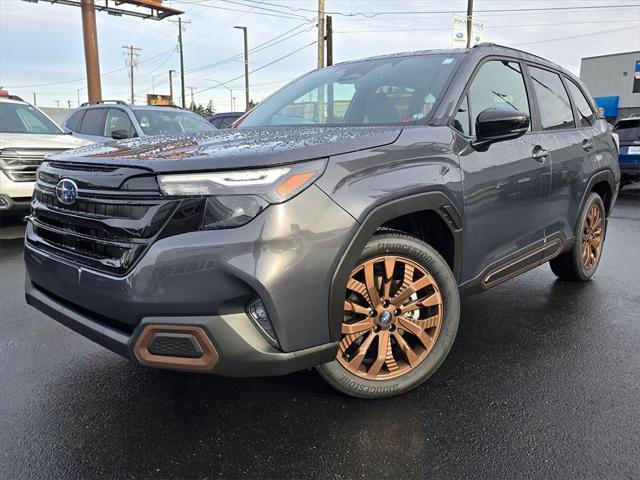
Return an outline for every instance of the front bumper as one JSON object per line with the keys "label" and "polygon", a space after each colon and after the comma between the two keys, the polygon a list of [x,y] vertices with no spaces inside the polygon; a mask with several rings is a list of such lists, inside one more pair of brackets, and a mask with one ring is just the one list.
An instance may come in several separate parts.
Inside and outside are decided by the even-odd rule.
{"label": "front bumper", "polygon": [[30,202],[34,187],[34,182],[15,182],[10,179],[0,170],[0,211],[15,211],[26,212],[29,210]]}
{"label": "front bumper", "polygon": [[[136,352],[136,345],[146,326],[188,326],[197,327],[204,331],[215,348],[218,357],[211,367],[205,370],[209,373],[238,377],[282,375],[328,362],[335,358],[339,342],[325,344],[298,351],[284,353],[271,346],[258,332],[249,318],[245,314],[214,315],[206,317],[145,317],[131,334],[117,330],[73,309],[34,286],[27,274],[25,287],[27,303],[71,329],[116,353],[126,358],[143,362]],[[166,364],[164,368],[169,368],[190,371],[203,371],[203,368]]]}
{"label": "front bumper", "polygon": [[[30,223],[27,228],[25,259],[27,274],[26,294],[28,303],[83,335],[126,357],[134,359],[133,346],[144,325],[164,323],[198,325],[206,331],[221,358],[211,372],[226,375],[260,375],[279,374],[305,367],[311,359],[316,364],[332,360],[338,344],[332,343],[328,310],[331,279],[341,253],[358,223],[314,185],[286,203],[271,206],[244,227],[225,230],[192,232],[168,237],[155,242],[126,276],[117,276],[85,268],[36,248],[28,240],[34,233]],[[262,299],[281,349],[271,346],[246,314],[246,305],[258,296]]]}

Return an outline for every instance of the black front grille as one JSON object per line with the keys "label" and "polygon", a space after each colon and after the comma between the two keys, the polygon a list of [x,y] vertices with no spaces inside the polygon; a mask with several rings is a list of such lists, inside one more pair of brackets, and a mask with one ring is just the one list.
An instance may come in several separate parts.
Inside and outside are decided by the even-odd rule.
{"label": "black front grille", "polygon": [[[47,162],[42,165],[35,188],[32,204],[31,224],[27,240],[32,246],[63,257],[83,266],[119,275],[126,274],[156,238],[179,205],[181,200],[169,200],[161,198],[154,176],[145,170],[134,168],[86,168],[76,165],[51,164]],[[78,186],[78,199],[71,205],[61,204],[55,193],[56,183],[63,178],[73,180]],[[131,190],[132,185],[140,189]]]}
{"label": "black front grille", "polygon": [[19,182],[34,182],[36,179],[36,173],[37,169],[43,161],[45,156],[49,154],[61,151],[60,149],[53,150],[51,149],[21,149],[19,150],[3,150],[0,154],[0,168],[12,181]]}

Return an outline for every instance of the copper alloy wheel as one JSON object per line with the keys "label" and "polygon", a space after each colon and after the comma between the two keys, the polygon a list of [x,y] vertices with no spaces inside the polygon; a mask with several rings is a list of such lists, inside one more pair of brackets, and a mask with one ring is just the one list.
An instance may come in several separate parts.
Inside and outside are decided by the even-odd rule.
{"label": "copper alloy wheel", "polygon": [[583,267],[587,270],[592,269],[597,263],[601,252],[603,232],[603,216],[598,204],[592,204],[588,211],[583,230],[582,237],[582,259]]}
{"label": "copper alloy wheel", "polygon": [[342,338],[336,360],[351,373],[369,380],[389,380],[403,375],[414,369],[426,358],[433,348],[441,330],[443,317],[443,301],[436,281],[424,267],[407,258],[389,255],[372,258],[357,266],[352,272],[348,281],[346,299],[344,303],[344,320],[342,326]]}

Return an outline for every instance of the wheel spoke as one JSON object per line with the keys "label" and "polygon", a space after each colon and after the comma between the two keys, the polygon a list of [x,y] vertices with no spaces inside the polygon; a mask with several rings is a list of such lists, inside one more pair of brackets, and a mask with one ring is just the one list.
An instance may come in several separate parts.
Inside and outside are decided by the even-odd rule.
{"label": "wheel spoke", "polygon": [[375,280],[374,271],[374,261],[370,261],[364,264],[365,283],[369,297],[370,302],[373,307],[377,306],[380,302],[379,294],[377,288]]}
{"label": "wheel spoke", "polygon": [[390,335],[388,331],[383,331],[377,335],[378,339],[378,351],[377,356],[375,360],[367,372],[367,376],[375,377],[379,374],[381,369],[385,363],[387,359],[387,351],[391,348],[390,343]]}
{"label": "wheel spoke", "polygon": [[363,283],[351,277],[347,285],[347,290],[353,291],[362,295],[373,309],[376,305],[372,303],[368,293],[367,288]]}
{"label": "wheel spoke", "polygon": [[419,363],[420,359],[416,354],[411,348],[401,334],[394,332],[393,335],[401,350],[405,356],[407,361],[411,367],[415,367]]}
{"label": "wheel spoke", "polygon": [[433,291],[427,295],[404,306],[401,306],[400,309],[401,314],[418,309],[439,305],[442,303],[441,298],[439,292]]}
{"label": "wheel spoke", "polygon": [[356,303],[345,300],[344,305],[344,312],[349,313],[353,313],[365,315],[369,315],[370,309],[357,304]]}
{"label": "wheel spoke", "polygon": [[357,354],[349,362],[349,366],[357,371],[360,367],[366,355],[366,354],[370,347],[373,340],[377,335],[371,333],[364,341],[357,350]]}
{"label": "wheel spoke", "polygon": [[385,259],[384,264],[385,268],[385,272],[383,288],[383,296],[386,298],[390,298],[390,294],[391,286],[393,279],[393,274],[395,267],[396,260],[395,257],[389,257]]}
{"label": "wheel spoke", "polygon": [[347,323],[343,323],[341,333],[347,335],[352,335],[364,332],[374,327],[370,318],[366,318],[354,323],[349,324]]}
{"label": "wheel spoke", "polygon": [[408,297],[426,287],[434,283],[433,279],[430,275],[426,274],[424,276],[417,280],[413,282],[405,288],[399,292],[392,298],[391,303],[395,305],[399,305]]}
{"label": "wheel spoke", "polygon": [[404,328],[419,339],[428,352],[432,347],[434,342],[432,338],[425,332],[422,326],[418,325],[409,319],[405,317],[400,317],[399,322]]}

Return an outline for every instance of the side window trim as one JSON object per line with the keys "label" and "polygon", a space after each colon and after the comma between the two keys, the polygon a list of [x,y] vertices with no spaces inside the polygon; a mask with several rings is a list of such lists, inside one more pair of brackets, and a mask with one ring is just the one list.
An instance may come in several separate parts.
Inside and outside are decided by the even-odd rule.
{"label": "side window trim", "polygon": [[[523,77],[531,118],[534,109],[533,104],[535,99],[529,84],[527,75],[526,64],[522,59],[505,56],[490,55],[481,59],[477,64],[465,85],[463,92],[455,105],[454,112],[449,121],[448,126],[465,138],[474,140],[475,136],[468,136],[457,130],[453,127],[453,122],[460,106],[466,97],[468,106],[470,130],[472,125],[475,126],[475,119],[472,112],[471,103],[468,98],[469,90],[478,73],[483,65],[491,61],[506,61],[510,63],[514,63],[519,65]],[[529,130],[525,135],[534,132],[532,123]],[[532,117],[529,122],[532,122]]]}
{"label": "side window trim", "polygon": [[[533,62],[527,62],[527,72],[530,76],[533,96],[535,99],[539,122],[539,133],[552,133],[579,129],[577,120],[574,102],[570,93],[564,81],[564,74],[549,67],[544,65],[537,64]],[[560,78],[561,83],[569,100],[571,109],[573,113],[574,126],[560,129],[546,130],[542,127],[541,114],[539,109],[537,94],[536,96],[533,81],[533,76],[530,74],[529,67],[540,69],[556,75]]]}

